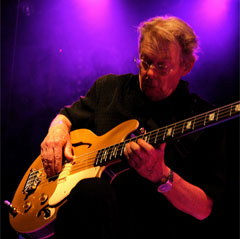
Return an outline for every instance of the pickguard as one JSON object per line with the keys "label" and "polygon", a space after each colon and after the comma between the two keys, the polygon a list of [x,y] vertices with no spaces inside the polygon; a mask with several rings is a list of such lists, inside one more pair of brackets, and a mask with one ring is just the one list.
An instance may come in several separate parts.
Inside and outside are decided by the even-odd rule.
{"label": "pickguard", "polygon": [[99,171],[100,167],[94,167],[69,175],[68,174],[72,166],[72,164],[70,163],[66,163],[68,164],[65,164],[64,170],[60,173],[55,191],[49,199],[49,206],[53,206],[59,203],[69,195],[71,191],[77,184],[80,180],[87,178],[96,177]]}

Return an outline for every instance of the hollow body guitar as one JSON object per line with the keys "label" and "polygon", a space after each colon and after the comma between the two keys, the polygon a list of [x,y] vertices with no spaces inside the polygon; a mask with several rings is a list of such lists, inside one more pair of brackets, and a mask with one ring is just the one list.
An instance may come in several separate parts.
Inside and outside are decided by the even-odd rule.
{"label": "hollow body guitar", "polygon": [[[124,122],[114,128],[105,134],[101,136],[96,135],[88,129],[81,129],[70,132],[74,155],[74,160],[70,163],[64,163],[62,172],[54,177],[48,178],[43,168],[42,161],[40,156],[36,159],[27,171],[21,181],[15,193],[11,206],[10,223],[14,229],[18,232],[26,234],[31,234],[42,230],[52,223],[56,219],[59,208],[67,201],[67,197],[79,181],[86,178],[101,177],[103,171],[110,165],[119,161],[124,154],[124,149],[127,142],[136,141],[140,138],[153,145],[158,145],[163,142],[169,141],[217,124],[219,123],[239,116],[240,108],[240,103],[239,101],[232,104],[215,109],[210,111],[172,124],[141,135],[132,138],[126,139],[128,135],[135,131],[139,125],[138,121],[133,119]],[[47,236],[42,236],[42,238],[47,238]]]}

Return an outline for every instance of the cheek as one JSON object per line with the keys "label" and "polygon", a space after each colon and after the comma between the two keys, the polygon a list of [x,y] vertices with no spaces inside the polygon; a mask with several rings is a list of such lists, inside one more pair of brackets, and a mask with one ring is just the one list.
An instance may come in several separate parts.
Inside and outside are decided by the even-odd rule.
{"label": "cheek", "polygon": [[180,79],[181,78],[177,78],[173,77],[175,78],[170,79],[167,81],[166,82],[166,87],[168,90],[170,95],[175,89],[176,89],[179,83]]}
{"label": "cheek", "polygon": [[161,77],[163,78],[161,78],[156,81],[155,80],[155,85],[156,89],[159,89],[161,91],[168,90],[171,84],[170,85],[170,80],[167,78]]}
{"label": "cheek", "polygon": [[179,82],[179,79],[178,79],[174,77],[169,78],[169,77],[167,78],[163,78],[160,80],[159,80],[157,84],[158,84],[156,88],[157,88],[159,92],[160,92],[166,96],[169,96],[176,88]]}

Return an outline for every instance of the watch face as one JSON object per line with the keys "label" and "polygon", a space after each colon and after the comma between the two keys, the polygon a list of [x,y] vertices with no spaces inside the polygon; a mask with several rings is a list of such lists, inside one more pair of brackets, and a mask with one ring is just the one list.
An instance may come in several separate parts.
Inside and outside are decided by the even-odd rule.
{"label": "watch face", "polygon": [[158,192],[166,192],[170,191],[172,187],[172,183],[168,181],[164,184],[161,184],[158,188]]}

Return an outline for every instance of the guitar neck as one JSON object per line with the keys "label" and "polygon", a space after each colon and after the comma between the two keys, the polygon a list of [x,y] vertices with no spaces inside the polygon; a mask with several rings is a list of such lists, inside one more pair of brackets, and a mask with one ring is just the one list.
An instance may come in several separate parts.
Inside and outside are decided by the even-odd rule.
{"label": "guitar neck", "polygon": [[161,143],[179,138],[196,132],[215,125],[229,120],[239,116],[240,108],[240,101],[221,107],[212,110],[183,120],[160,128],[149,132],[126,140],[118,144],[113,145],[103,149],[99,150],[95,161],[94,166],[101,166],[109,163],[118,158],[123,156],[125,145],[130,142],[135,142],[140,138],[153,145],[157,145]]}

